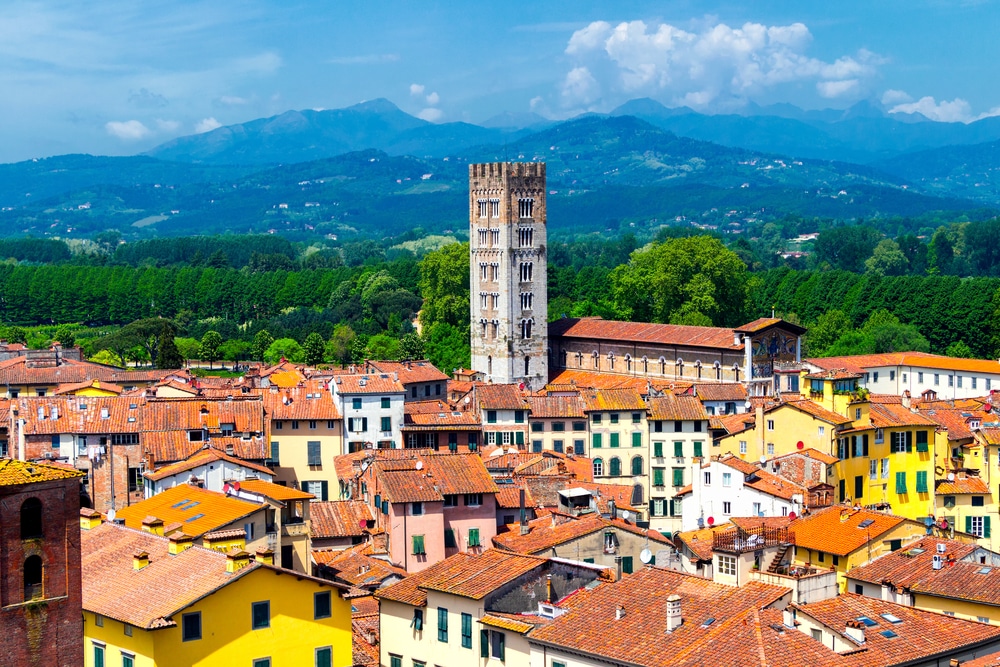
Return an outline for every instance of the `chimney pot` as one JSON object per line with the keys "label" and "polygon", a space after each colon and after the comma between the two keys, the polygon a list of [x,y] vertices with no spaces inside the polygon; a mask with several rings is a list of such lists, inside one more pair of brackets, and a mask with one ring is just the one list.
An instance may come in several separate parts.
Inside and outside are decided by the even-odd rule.
{"label": "chimney pot", "polygon": [[615,616],[616,620],[620,620],[625,617],[626,611],[624,605],[617,605],[616,612]]}
{"label": "chimney pot", "polygon": [[667,626],[667,632],[672,632],[681,626],[683,622],[681,606],[681,596],[674,594],[667,598],[666,606]]}

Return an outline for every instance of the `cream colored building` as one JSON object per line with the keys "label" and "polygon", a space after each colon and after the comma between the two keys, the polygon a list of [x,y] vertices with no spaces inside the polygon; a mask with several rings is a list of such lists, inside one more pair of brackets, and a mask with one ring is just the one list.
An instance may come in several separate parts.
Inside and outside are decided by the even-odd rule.
{"label": "cream colored building", "polygon": [[333,458],[343,452],[342,419],[331,395],[319,382],[308,381],[294,387],[282,388],[273,385],[264,391],[265,411],[269,426],[268,464],[274,471],[274,482],[312,493],[317,500],[329,500],[336,496],[337,480]]}

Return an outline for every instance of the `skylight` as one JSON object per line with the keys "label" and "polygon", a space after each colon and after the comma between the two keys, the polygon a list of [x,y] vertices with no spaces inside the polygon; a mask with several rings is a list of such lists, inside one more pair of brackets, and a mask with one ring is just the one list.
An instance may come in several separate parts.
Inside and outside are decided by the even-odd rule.
{"label": "skylight", "polygon": [[714,617],[710,617],[705,620],[701,626],[702,628],[706,628],[713,624],[714,623],[716,619]]}
{"label": "skylight", "polygon": [[909,550],[909,554],[913,556],[919,555],[925,552],[925,549],[919,548],[913,548]]}
{"label": "skylight", "polygon": [[192,522],[205,516],[202,512],[198,514],[194,515],[185,520],[185,522]]}
{"label": "skylight", "polygon": [[898,634],[891,630],[886,629],[888,630],[881,631],[880,634],[885,637],[890,639],[898,637]]}
{"label": "skylight", "polygon": [[984,567],[979,570],[978,569],[978,574],[984,574],[982,575],[989,574],[993,568],[989,567]]}
{"label": "skylight", "polygon": [[874,523],[874,519],[866,519],[862,521],[861,521],[858,526],[860,528],[866,528],[870,526]]}
{"label": "skylight", "polygon": [[872,627],[877,626],[877,622],[866,616],[859,616],[856,620],[862,623],[868,627]]}
{"label": "skylight", "polygon": [[177,508],[190,502],[190,500],[189,499],[185,499],[181,501],[176,503],[171,506],[173,508]]}
{"label": "skylight", "polygon": [[902,620],[894,615],[889,613],[885,613],[880,615],[884,619],[889,622],[894,624],[898,624],[902,623]]}

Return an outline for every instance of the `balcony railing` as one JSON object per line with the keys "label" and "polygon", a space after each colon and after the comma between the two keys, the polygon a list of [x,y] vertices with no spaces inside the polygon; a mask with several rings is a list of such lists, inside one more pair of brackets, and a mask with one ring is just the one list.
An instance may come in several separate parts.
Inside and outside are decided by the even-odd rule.
{"label": "balcony railing", "polygon": [[282,535],[287,536],[299,536],[308,534],[309,528],[307,524],[303,523],[294,523],[290,524],[282,524]]}
{"label": "balcony railing", "polygon": [[713,550],[734,553],[745,553],[789,543],[789,533],[786,527],[766,527],[762,526],[755,529],[718,532],[713,535]]}

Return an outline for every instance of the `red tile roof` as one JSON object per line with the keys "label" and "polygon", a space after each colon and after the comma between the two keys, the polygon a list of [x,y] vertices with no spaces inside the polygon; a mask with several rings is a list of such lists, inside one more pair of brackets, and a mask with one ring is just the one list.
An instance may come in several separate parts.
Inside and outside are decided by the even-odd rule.
{"label": "red tile roof", "polygon": [[532,419],[555,418],[562,418],[566,419],[579,418],[584,418],[583,405],[579,396],[547,396],[532,396],[528,399],[530,406]]}
{"label": "red tile roof", "polygon": [[318,565],[333,571],[335,579],[357,588],[379,588],[387,579],[401,579],[407,576],[407,571],[373,555],[371,544],[360,544],[344,550],[312,550],[311,555],[312,561]]}
{"label": "red tile roof", "polygon": [[272,420],[339,420],[341,416],[334,403],[331,392],[322,382],[308,381],[295,386],[282,389],[273,387],[263,391],[263,398],[267,416]]}
{"label": "red tile roof", "polygon": [[173,487],[149,498],[118,510],[116,518],[123,519],[127,528],[140,529],[145,518],[152,516],[161,520],[166,524],[178,523],[185,534],[196,538],[253,514],[267,506],[186,484]]}
{"label": "red tile roof", "polygon": [[521,389],[515,384],[489,384],[477,383],[474,389],[474,403],[482,410],[526,410],[530,407]]}
{"label": "red tile roof", "polygon": [[270,499],[282,502],[300,500],[310,500],[315,499],[315,495],[297,489],[263,480],[257,479],[249,479],[238,482],[240,492],[244,491]]}
{"label": "red tile roof", "polygon": [[[794,543],[799,547],[844,556],[864,546],[870,539],[874,540],[907,521],[905,518],[864,509],[856,509],[842,505],[835,505],[828,508],[817,510],[806,516],[799,517],[790,527],[794,535]],[[859,525],[864,521],[873,521],[869,525],[863,528]]]}
{"label": "red tile roof", "polygon": [[356,500],[346,500],[342,501],[314,502],[310,504],[311,535],[314,539],[344,537],[359,537],[366,534],[366,527],[361,524],[375,520],[371,509],[365,502]]}
{"label": "red tile roof", "polygon": [[86,473],[67,466],[52,463],[32,462],[2,458],[0,462],[0,486],[14,486],[39,482],[79,478],[84,477]]}
{"label": "red tile roof", "polygon": [[981,494],[986,495],[990,494],[990,489],[986,482],[979,476],[960,472],[954,475],[954,479],[939,479],[935,481],[935,493],[939,495],[974,494]]}
{"label": "red tile roof", "polygon": [[586,514],[579,518],[552,512],[551,515],[529,522],[529,533],[525,535],[513,531],[497,535],[494,539],[494,544],[498,547],[506,550],[524,554],[536,554],[587,535],[610,528],[619,529],[639,535],[664,544],[671,544],[657,532],[642,529],[621,520],[612,521],[597,514]]}
{"label": "red tile roof", "polygon": [[[479,455],[472,453],[414,453],[410,459],[384,460],[378,461],[371,467],[384,497],[391,503],[410,502],[430,502],[443,500],[444,495],[474,493],[496,493],[498,488]],[[415,469],[419,461],[422,469]]]}
{"label": "red tile roof", "polygon": [[666,394],[660,397],[646,399],[646,403],[649,409],[648,420],[707,420],[709,417],[701,401],[695,396]]}
{"label": "red tile roof", "polygon": [[397,373],[400,382],[404,384],[442,381],[446,381],[450,378],[426,359],[406,362],[386,361],[368,361],[367,364],[372,372],[389,374]]}
{"label": "red tile roof", "polygon": [[694,384],[695,395],[702,401],[727,401],[742,402],[746,400],[747,394],[745,386],[741,383],[725,383],[709,384]]}
{"label": "red tile roof", "polygon": [[631,389],[600,389],[594,390],[589,389],[581,391],[580,395],[583,402],[583,408],[585,412],[604,411],[640,411],[644,414],[646,409],[646,405],[638,391]]}
{"label": "red tile roof", "polygon": [[144,477],[153,481],[158,481],[167,477],[218,461],[224,461],[241,466],[250,470],[273,477],[273,471],[264,466],[228,455],[224,452],[207,444],[197,443],[203,445],[185,459],[144,473]]}
{"label": "red tile roof", "polygon": [[923,415],[904,407],[900,404],[890,404],[870,403],[869,412],[871,423],[875,428],[889,428],[903,426],[937,426],[933,420]]}
{"label": "red tile roof", "polygon": [[773,406],[768,412],[778,408],[782,405],[787,405],[810,415],[819,420],[835,425],[844,425],[853,421],[843,416],[827,409],[810,400],[799,400],[789,401]]}
{"label": "red tile roof", "polygon": [[670,345],[724,349],[741,349],[741,345],[734,345],[734,330],[726,328],[614,321],[604,320],[598,317],[562,318],[549,323],[548,337],[577,338],[650,343]]}
{"label": "red tile roof", "polygon": [[368,374],[370,375],[352,374],[335,375],[332,385],[337,393],[350,395],[359,394],[403,394],[405,390],[401,383],[390,374],[384,373]]}
{"label": "red tile roof", "polygon": [[984,360],[957,358],[921,352],[895,352],[891,353],[820,358],[810,358],[805,361],[823,369],[838,368],[864,369],[893,366],[907,366],[992,374],[1000,374],[1000,363],[992,359]]}

